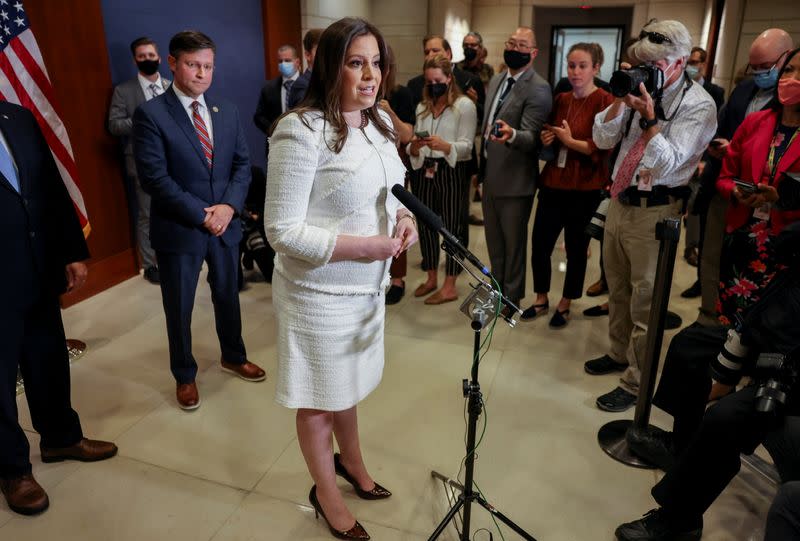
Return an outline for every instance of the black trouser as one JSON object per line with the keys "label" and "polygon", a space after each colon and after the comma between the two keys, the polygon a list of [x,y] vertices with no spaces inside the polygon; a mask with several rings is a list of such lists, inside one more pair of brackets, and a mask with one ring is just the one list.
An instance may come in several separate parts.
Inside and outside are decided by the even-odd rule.
{"label": "black trouser", "polygon": [[702,421],[712,382],[709,372],[709,367],[720,351],[725,341],[727,329],[720,327],[703,327],[696,324],[681,330],[672,340],[669,346],[660,380],[652,403],[673,416],[673,428],[676,447],[680,451],[686,447]]}
{"label": "black trouser", "polygon": [[590,237],[585,230],[601,199],[600,191],[557,190],[546,188],[540,188],[538,198],[538,202],[532,234],[532,250],[531,259],[534,293],[549,293],[552,272],[551,263],[551,256],[557,240],[562,230],[564,231],[567,260],[567,268],[563,288],[563,298],[576,299],[582,297],[587,261],[587,253]]}
{"label": "black trouser", "polygon": [[769,510],[767,521],[764,541],[782,541],[794,539],[800,539],[800,481],[791,481],[781,486]]}
{"label": "black trouser", "polygon": [[[800,480],[800,416],[777,417],[757,412],[755,406],[756,386],[751,386],[725,397],[707,411],[697,434],[675,465],[652,489],[652,495],[659,505],[672,515],[688,518],[698,518],[703,514],[738,472],[741,466],[740,453],[751,454],[759,444],[763,444],[772,457],[783,482]],[[797,414],[796,408],[790,408],[788,413]]]}
{"label": "black trouser", "polygon": [[25,394],[28,404],[34,429],[40,434],[42,447],[68,447],[80,441],[83,436],[78,415],[71,407],[70,396],[70,367],[59,302],[56,296],[32,292],[30,302],[25,306],[4,305],[0,311],[0,342],[4,350],[0,358],[0,477],[8,478],[31,473],[29,442],[19,424],[16,397],[17,368],[21,370],[25,386]]}
{"label": "black trouser", "polygon": [[[464,246],[468,246],[469,234],[468,218],[469,206],[469,177],[467,173],[469,161],[457,162],[455,168],[449,166],[443,158],[434,160],[426,160],[426,163],[437,163],[433,178],[426,178],[426,167],[416,171],[412,178],[412,188],[417,197],[436,214],[441,216],[445,227],[452,233],[457,236]],[[440,251],[439,234],[421,221],[418,225],[422,258],[422,269],[425,271],[438,269]],[[446,259],[446,275],[451,276],[460,275],[462,268],[449,254]]]}

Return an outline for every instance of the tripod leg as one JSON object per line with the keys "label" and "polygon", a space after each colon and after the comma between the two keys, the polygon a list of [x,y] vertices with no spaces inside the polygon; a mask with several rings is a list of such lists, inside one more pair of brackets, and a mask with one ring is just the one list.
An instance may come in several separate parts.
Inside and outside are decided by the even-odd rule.
{"label": "tripod leg", "polygon": [[474,499],[479,504],[495,517],[505,524],[524,539],[530,541],[536,541],[536,539],[526,532],[509,518],[490,504],[480,495],[476,495]]}
{"label": "tripod leg", "polygon": [[464,504],[464,500],[463,496],[460,496],[457,501],[437,527],[433,534],[429,537],[428,541],[433,541],[439,537],[446,527],[448,523],[452,520]]}

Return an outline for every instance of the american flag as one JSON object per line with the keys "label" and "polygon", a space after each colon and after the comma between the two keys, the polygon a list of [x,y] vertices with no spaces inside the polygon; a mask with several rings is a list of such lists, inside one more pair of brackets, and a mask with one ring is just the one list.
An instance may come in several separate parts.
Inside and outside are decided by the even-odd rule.
{"label": "american flag", "polygon": [[0,0],[0,100],[4,100],[24,106],[34,114],[49,146],[61,175],[73,202],[85,236],[89,236],[90,226],[83,198],[78,185],[78,174],[71,145],[64,125],[58,114],[54,92],[36,41],[32,32],[21,0]]}

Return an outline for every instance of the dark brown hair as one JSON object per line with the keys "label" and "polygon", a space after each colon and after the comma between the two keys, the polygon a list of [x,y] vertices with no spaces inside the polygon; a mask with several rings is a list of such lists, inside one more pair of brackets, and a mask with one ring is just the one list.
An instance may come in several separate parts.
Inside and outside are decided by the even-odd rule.
{"label": "dark brown hair", "polygon": [[576,50],[584,51],[590,55],[592,62],[592,66],[602,66],[604,59],[604,55],[602,47],[597,43],[592,43],[580,42],[572,45],[569,50],[567,56]]}
{"label": "dark brown hair", "polygon": [[169,54],[176,59],[183,53],[190,53],[206,49],[210,49],[216,54],[216,48],[215,44],[211,38],[205,34],[201,32],[193,30],[178,32],[171,39],[169,45]]}
{"label": "dark brown hair", "polygon": [[[448,58],[440,53],[423,62],[423,76],[426,69],[440,69],[445,76],[450,78],[446,95],[448,107],[453,105],[454,103],[462,94],[452,72],[453,72],[452,64]],[[432,113],[433,99],[429,92],[427,82],[423,89],[422,101],[421,102],[424,108],[418,116],[425,116]]]}
{"label": "dark brown hair", "polygon": [[130,45],[130,49],[133,56],[137,55],[136,54],[136,49],[141,46],[146,45],[152,45],[158,53],[158,48],[156,42],[150,38],[145,36],[143,36],[134,40]]}
{"label": "dark brown hair", "polygon": [[693,47],[691,50],[690,55],[696,53],[694,52],[698,52],[700,55],[700,61],[701,63],[705,63],[707,59],[707,51],[704,49],[700,47]]}
{"label": "dark brown hair", "polygon": [[303,46],[305,51],[310,53],[320,42],[320,38],[324,30],[320,28],[312,28],[306,32],[303,38]]}
{"label": "dark brown hair", "polygon": [[448,52],[452,54],[452,50],[448,40],[441,35],[435,34],[429,34],[424,37],[422,41],[423,49],[429,40],[438,39],[442,41],[443,49]]}
{"label": "dark brown hair", "polygon": [[380,54],[379,66],[382,76],[375,103],[364,112],[380,133],[392,141],[396,140],[396,135],[392,127],[380,116],[378,103],[385,94],[387,75],[389,75],[389,58],[386,42],[377,28],[362,18],[344,18],[331,24],[321,35],[306,95],[296,111],[305,125],[311,127],[305,115],[316,110],[322,112],[325,122],[331,125],[336,135],[332,151],[339,153],[347,140],[348,126],[341,111],[342,75],[348,49],[355,38],[372,35],[377,41]]}

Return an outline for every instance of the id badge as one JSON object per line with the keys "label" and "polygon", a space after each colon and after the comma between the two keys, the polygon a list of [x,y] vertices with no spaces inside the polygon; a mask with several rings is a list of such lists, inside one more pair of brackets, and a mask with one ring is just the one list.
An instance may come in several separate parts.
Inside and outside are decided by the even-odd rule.
{"label": "id badge", "polygon": [[637,189],[640,191],[648,192],[652,191],[653,187],[653,182],[652,173],[650,169],[646,169],[642,168],[637,176]]}
{"label": "id badge", "polygon": [[428,179],[433,179],[438,169],[438,162],[432,162],[431,164],[425,167],[425,178]]}
{"label": "id badge", "polygon": [[557,167],[560,168],[565,168],[567,157],[567,148],[563,147],[561,147],[558,154],[557,161]]}
{"label": "id badge", "polygon": [[770,219],[770,215],[771,205],[768,203],[764,205],[755,209],[753,215],[756,219],[764,221],[768,221]]}

